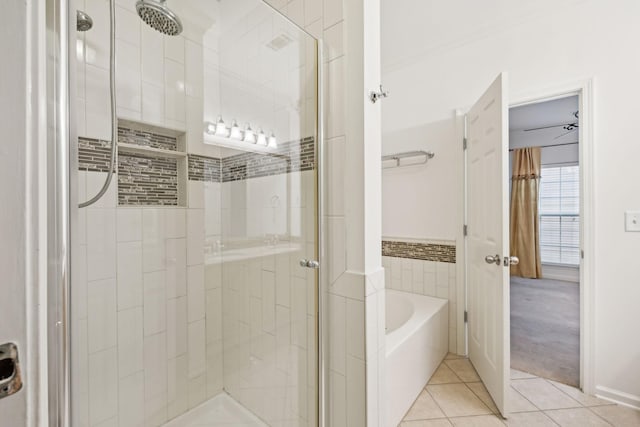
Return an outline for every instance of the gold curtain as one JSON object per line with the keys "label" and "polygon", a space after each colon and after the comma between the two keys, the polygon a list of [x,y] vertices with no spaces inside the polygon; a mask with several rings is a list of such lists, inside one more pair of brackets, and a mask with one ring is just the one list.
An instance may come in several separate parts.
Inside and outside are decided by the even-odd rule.
{"label": "gold curtain", "polygon": [[541,147],[530,147],[514,150],[510,213],[510,239],[511,255],[519,257],[519,264],[511,267],[511,274],[528,278],[540,278],[542,274],[540,255],[539,232],[538,200],[541,166]]}

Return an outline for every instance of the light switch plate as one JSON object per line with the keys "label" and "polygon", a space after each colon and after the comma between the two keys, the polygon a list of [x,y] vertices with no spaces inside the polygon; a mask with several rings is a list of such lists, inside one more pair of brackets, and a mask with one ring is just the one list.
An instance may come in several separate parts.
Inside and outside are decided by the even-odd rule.
{"label": "light switch plate", "polygon": [[640,232],[640,211],[626,211],[625,214],[625,231],[630,232]]}

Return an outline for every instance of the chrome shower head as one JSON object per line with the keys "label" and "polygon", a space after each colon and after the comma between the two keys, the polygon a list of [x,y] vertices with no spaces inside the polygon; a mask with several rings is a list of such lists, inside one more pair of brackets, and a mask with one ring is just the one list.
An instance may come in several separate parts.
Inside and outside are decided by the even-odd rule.
{"label": "chrome shower head", "polygon": [[81,31],[82,32],[87,31],[92,28],[93,24],[93,21],[91,17],[86,13],[80,10],[77,10],[76,17],[76,25],[77,31]]}
{"label": "chrome shower head", "polygon": [[166,0],[138,0],[136,4],[136,9],[141,19],[150,26],[156,30],[164,34],[174,36],[180,34],[183,28],[179,17],[166,6]]}

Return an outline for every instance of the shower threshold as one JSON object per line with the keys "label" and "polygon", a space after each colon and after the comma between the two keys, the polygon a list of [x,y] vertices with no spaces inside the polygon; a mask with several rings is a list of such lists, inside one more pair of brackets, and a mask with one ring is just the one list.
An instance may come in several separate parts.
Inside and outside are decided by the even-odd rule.
{"label": "shower threshold", "polygon": [[212,427],[216,426],[235,427],[269,427],[265,423],[226,393],[223,392],[163,425],[163,427]]}

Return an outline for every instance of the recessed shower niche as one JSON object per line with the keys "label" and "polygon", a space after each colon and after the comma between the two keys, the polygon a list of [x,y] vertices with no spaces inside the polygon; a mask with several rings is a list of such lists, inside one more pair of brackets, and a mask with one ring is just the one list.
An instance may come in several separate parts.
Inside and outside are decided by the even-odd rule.
{"label": "recessed shower niche", "polygon": [[187,206],[187,160],[185,132],[119,119],[118,124],[118,162],[117,169],[118,191],[118,206]]}

